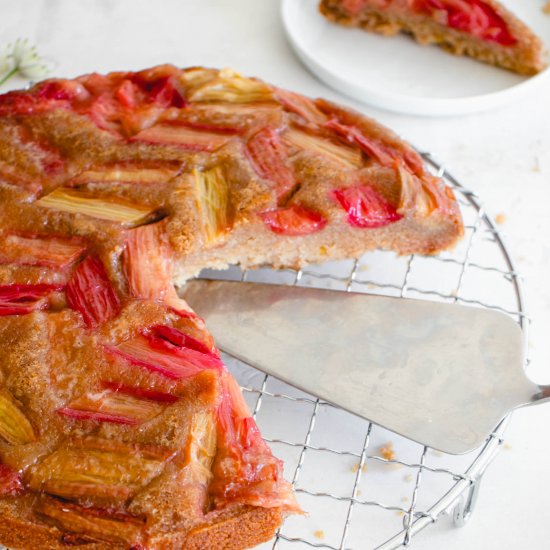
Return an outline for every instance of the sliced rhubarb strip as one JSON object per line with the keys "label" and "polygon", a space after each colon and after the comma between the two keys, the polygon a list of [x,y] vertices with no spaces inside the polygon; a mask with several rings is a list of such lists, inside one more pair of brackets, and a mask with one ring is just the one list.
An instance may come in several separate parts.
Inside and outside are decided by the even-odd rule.
{"label": "sliced rhubarb strip", "polygon": [[335,117],[327,122],[324,126],[333,131],[347,142],[355,144],[361,148],[366,154],[384,167],[395,168],[396,164],[402,163],[410,172],[420,177],[425,173],[422,162],[418,154],[411,150],[398,150],[385,143],[381,140],[367,136],[356,127],[340,123]]}
{"label": "sliced rhubarb strip", "polygon": [[85,395],[80,397],[65,407],[58,410],[59,413],[76,419],[125,424],[137,425],[148,421],[162,413],[165,407],[164,405],[151,399],[145,399],[120,391],[105,390],[99,393]]}
{"label": "sliced rhubarb strip", "polygon": [[368,0],[342,0],[341,4],[343,8],[347,13],[351,15],[355,15],[359,13],[365,6]]}
{"label": "sliced rhubarb strip", "polygon": [[173,343],[165,337],[160,337],[149,331],[144,331],[143,335],[147,340],[151,348],[163,352],[171,353],[177,356],[183,360],[189,362],[202,370],[207,369],[222,369],[223,365],[220,360],[218,355],[210,353],[205,353]]}
{"label": "sliced rhubarb strip", "polygon": [[308,122],[315,125],[322,125],[327,121],[327,117],[315,104],[311,99],[296,93],[281,89],[276,89],[276,97],[283,105],[285,109],[298,115]]}
{"label": "sliced rhubarb strip", "polygon": [[202,343],[209,349],[211,354],[217,357],[221,355],[216,347],[213,338],[206,328],[204,320],[195,314],[193,311],[189,310],[177,309],[171,306],[170,311],[179,317],[175,321],[176,327],[184,332],[185,334]]}
{"label": "sliced rhubarb strip", "polygon": [[392,205],[383,196],[370,186],[360,184],[349,187],[332,191],[332,195],[347,213],[347,221],[352,227],[365,228],[376,228],[385,226],[395,222],[399,221],[402,217]]}
{"label": "sliced rhubarb strip", "polygon": [[71,441],[69,445],[58,449],[30,468],[26,478],[27,484],[33,491],[39,491],[70,499],[93,499],[94,502],[127,500],[161,473],[167,460],[174,454],[167,449],[161,447],[153,448],[136,444],[116,443],[97,438],[85,438]]}
{"label": "sliced rhubarb strip", "polygon": [[196,103],[180,115],[178,122],[200,129],[203,122],[205,127],[201,129],[217,133],[242,134],[247,130],[252,128],[273,127],[279,127],[282,123],[283,108],[277,103],[262,104],[208,103],[204,104]]}
{"label": "sliced rhubarb strip", "polygon": [[219,237],[230,229],[233,223],[233,213],[229,198],[229,186],[222,166],[217,166],[205,171],[201,171],[194,169],[193,173],[195,181],[196,191],[199,208],[202,215],[202,219],[206,243],[209,244],[214,243]]}
{"label": "sliced rhubarb strip", "polygon": [[23,172],[7,162],[0,160],[0,182],[17,187],[29,193],[32,197],[36,197],[42,190],[42,185],[39,178],[28,174],[23,173]]}
{"label": "sliced rhubarb strip", "polygon": [[116,424],[133,425],[137,425],[141,423],[138,420],[121,415],[112,414],[107,412],[94,411],[78,409],[75,409],[71,407],[63,407],[57,410],[57,413],[76,420],[88,420],[96,422],[103,422]]}
{"label": "sliced rhubarb strip", "polygon": [[[151,71],[143,71],[136,74],[129,74],[128,79],[122,83],[127,86],[126,82],[130,82],[136,87],[132,91],[134,96],[138,96],[140,101],[134,99],[133,103],[128,106],[133,107],[140,103],[153,103],[164,109],[173,108],[184,108],[187,104],[183,96],[184,90],[181,84],[174,74]],[[127,102],[128,90],[123,91],[123,102]]]}
{"label": "sliced rhubarb strip", "polygon": [[147,103],[137,108],[127,110],[118,118],[120,119],[121,133],[126,139],[130,139],[135,135],[145,129],[156,125],[162,117],[165,112],[165,109],[153,103]]}
{"label": "sliced rhubarb strip", "polygon": [[356,169],[361,167],[363,163],[361,151],[357,148],[350,147],[335,143],[332,141],[291,127],[283,134],[283,138],[286,143],[299,149],[304,149],[320,155],[349,169]]}
{"label": "sliced rhubarb strip", "polygon": [[51,105],[44,103],[40,104],[35,96],[33,96],[24,91],[11,91],[0,95],[0,116],[27,115],[42,110],[48,110]]}
{"label": "sliced rhubarb strip", "polygon": [[82,506],[46,497],[39,500],[37,507],[38,512],[56,523],[61,530],[79,534],[110,543],[122,543],[129,547],[136,547],[144,537],[145,525],[144,519],[127,514],[106,509],[92,508],[88,506]]}
{"label": "sliced rhubarb strip", "polygon": [[[29,170],[36,174],[35,178],[38,178],[58,175],[63,169],[65,165],[65,160],[59,150],[55,147],[44,137],[39,137],[26,126],[20,125],[16,129],[16,134],[10,144],[16,151],[19,159],[16,165],[21,166],[27,164]],[[23,163],[23,156],[25,160]]]}
{"label": "sliced rhubarb strip", "polygon": [[89,95],[85,88],[76,81],[64,80],[51,80],[45,82],[30,93],[26,91],[15,91],[9,92],[0,96],[0,116],[21,115],[26,115],[58,109],[70,109],[72,101],[88,99]]}
{"label": "sliced rhubarb strip", "polygon": [[416,11],[429,14],[439,22],[445,21],[447,26],[478,37],[484,40],[497,43],[503,46],[512,46],[517,43],[517,39],[512,35],[505,21],[492,6],[481,0],[413,0],[413,7]]}
{"label": "sliced rhubarb strip", "polygon": [[456,200],[451,189],[445,186],[439,178],[428,175],[421,179],[415,177],[406,170],[399,168],[398,172],[400,188],[398,212],[412,212],[414,217],[425,218],[438,211],[445,216],[454,217],[456,210]]}
{"label": "sliced rhubarb strip", "polygon": [[136,204],[118,198],[97,196],[85,190],[70,188],[58,188],[35,202],[38,206],[75,214],[81,214],[104,220],[120,223],[128,227],[133,227],[150,221],[155,215],[154,209],[148,206]]}
{"label": "sliced rhubarb strip", "polygon": [[[179,343],[173,343],[173,340],[178,340],[174,337],[176,328],[171,334],[171,339],[167,338],[165,331],[161,337],[154,331],[144,331],[143,336],[147,341],[150,348],[159,352],[179,359],[183,365],[192,365],[200,370],[211,369],[219,370],[224,367],[220,360],[218,353],[211,352],[205,353],[196,350],[188,346],[183,346]],[[189,344],[191,340],[195,341],[198,347],[201,343],[193,339],[186,339]]]}
{"label": "sliced rhubarb strip", "polygon": [[165,225],[162,223],[150,224],[128,231],[125,240],[125,247],[122,257],[123,268],[131,296],[142,299],[157,300],[162,300],[168,297],[177,297],[172,280],[173,266],[173,253],[167,238]]}
{"label": "sliced rhubarb strip", "polygon": [[165,111],[172,107],[184,107],[185,102],[179,90],[180,84],[170,75],[146,75],[142,72],[137,74],[127,73],[120,73],[106,77],[101,75],[89,75],[81,79],[94,98],[90,101],[73,103],[73,108],[79,113],[87,116],[100,128],[109,132],[118,138],[130,136],[147,127],[154,125]]}
{"label": "sliced rhubarb strip", "polygon": [[52,146],[45,138],[38,138],[24,126],[20,125],[12,128],[8,125],[9,137],[9,146],[15,156],[11,159],[0,160],[0,181],[9,185],[14,186],[28,193],[34,198],[42,189],[43,182],[50,177],[58,175],[64,167],[64,160],[57,149]]}
{"label": "sliced rhubarb strip", "polygon": [[148,83],[148,96],[149,100],[165,108],[173,107],[182,108],[187,104],[180,91],[176,79],[172,76],[165,76]]}
{"label": "sliced rhubarb strip", "polygon": [[105,346],[105,351],[114,357],[118,357],[130,364],[142,367],[150,371],[155,372],[172,379],[184,379],[192,377],[207,369],[221,369],[221,363],[217,358],[191,350],[180,348],[160,338],[141,336],[122,343],[117,346]]}
{"label": "sliced rhubarb strip", "polygon": [[70,448],[75,449],[93,450],[126,456],[129,454],[135,454],[148,460],[161,461],[165,461],[174,456],[175,451],[165,446],[123,442],[110,439],[105,439],[98,437],[90,436],[82,438],[76,438],[70,441]]}
{"label": "sliced rhubarb strip", "polygon": [[172,394],[134,386],[130,386],[119,382],[109,381],[103,381],[101,385],[104,389],[141,399],[155,401],[161,403],[171,404],[176,402],[179,398]]}
{"label": "sliced rhubarb strip", "polygon": [[194,81],[187,93],[188,99],[193,102],[220,102],[237,103],[270,102],[274,100],[273,90],[266,84],[253,79],[244,77],[234,71],[229,69],[219,70],[216,76],[208,75],[195,75]]}
{"label": "sliced rhubarb strip", "polygon": [[96,327],[102,323],[116,316],[120,310],[120,301],[112,286],[104,266],[100,259],[95,256],[89,256],[78,265],[67,285],[66,292],[69,307],[81,313],[86,324],[90,328]]}
{"label": "sliced rhubarb strip", "polygon": [[186,88],[188,95],[191,90],[196,89],[205,84],[213,80],[219,72],[217,69],[213,69],[201,67],[193,67],[183,71],[180,77]]}
{"label": "sliced rhubarb strip", "polygon": [[11,264],[36,266],[63,269],[77,261],[87,248],[81,239],[43,235],[20,235],[12,234],[6,236],[4,242],[0,247],[0,264]]}
{"label": "sliced rhubarb strip", "polygon": [[194,414],[190,423],[189,434],[186,444],[185,451],[186,464],[184,466],[184,471],[182,477],[182,482],[194,485],[199,484],[206,488],[213,478],[212,465],[216,454],[217,442],[217,424],[215,415],[211,412],[203,412]]}
{"label": "sliced rhubarb strip", "polygon": [[290,206],[267,211],[260,213],[259,215],[268,228],[275,233],[288,236],[302,236],[314,233],[323,229],[327,222],[326,218],[319,213],[297,205]]}
{"label": "sliced rhubarb strip", "polygon": [[84,110],[85,114],[89,117],[96,126],[101,129],[109,132],[116,137],[120,137],[120,119],[121,111],[119,102],[113,97],[110,91],[98,94],[89,105]]}
{"label": "sliced rhubarb strip", "polygon": [[25,144],[26,147],[33,157],[38,160],[41,168],[46,176],[53,176],[60,173],[63,169],[65,165],[65,160],[60,152],[56,148],[46,141],[38,139],[34,136],[29,136]]}
{"label": "sliced rhubarb strip", "polygon": [[189,129],[219,134],[236,135],[242,132],[242,127],[217,124],[213,122],[200,121],[185,119],[178,119],[176,123],[180,126],[189,128]]}
{"label": "sliced rhubarb strip", "polygon": [[203,323],[205,322],[193,311],[189,309],[189,310],[183,309],[185,310],[181,310],[174,307],[169,307],[170,311],[175,314],[179,317],[183,319],[199,320]]}
{"label": "sliced rhubarb strip", "polygon": [[226,144],[232,137],[226,133],[216,133],[189,127],[173,121],[173,123],[162,123],[143,130],[132,137],[130,141],[141,141],[154,144],[158,144],[175,145],[193,151],[205,151],[212,152]]}
{"label": "sliced rhubarb strip", "polygon": [[222,389],[222,399],[217,411],[218,437],[218,448],[213,468],[214,477],[209,487],[209,493],[216,507],[222,507],[230,503],[238,503],[269,508],[280,507],[286,511],[301,512],[294,497],[291,485],[283,479],[282,462],[273,456],[270,449],[261,437],[256,424],[249,412],[239,387],[226,370],[221,377]]}
{"label": "sliced rhubarb strip", "polygon": [[219,354],[215,348],[214,349],[196,338],[195,338],[176,328],[163,325],[152,325],[146,330],[146,334],[149,334],[156,338],[164,339],[173,345],[178,347],[187,348],[202,353],[219,357]]}
{"label": "sliced rhubarb strip", "polygon": [[53,293],[63,289],[63,285],[43,284],[16,284],[0,286],[0,316],[13,315],[19,315],[31,313],[33,311],[45,309],[49,306],[48,296]]}
{"label": "sliced rhubarb strip", "polygon": [[296,185],[296,181],[292,172],[285,162],[287,157],[287,151],[276,130],[269,128],[265,128],[254,135],[248,142],[246,146],[246,153],[255,170],[259,176],[274,183],[277,199],[281,200],[289,194]]}
{"label": "sliced rhubarb strip", "polygon": [[168,164],[164,166],[152,166],[142,162],[128,163],[121,162],[99,166],[86,170],[78,174],[70,180],[70,185],[75,186],[91,183],[113,183],[138,184],[161,184],[169,181],[179,172],[179,166]]}
{"label": "sliced rhubarb strip", "polygon": [[82,84],[74,80],[53,79],[45,82],[36,89],[36,96],[41,99],[56,101],[76,101],[74,100],[84,101],[88,99],[90,94]]}
{"label": "sliced rhubarb strip", "polygon": [[374,139],[364,135],[358,128],[340,123],[337,119],[331,119],[323,126],[334,131],[348,142],[358,145],[367,155],[373,158],[379,163],[384,166],[389,167],[393,166],[396,158],[396,153]]}
{"label": "sliced rhubarb strip", "polygon": [[139,87],[129,79],[126,79],[115,89],[114,94],[115,98],[125,107],[130,108],[130,109],[136,107],[141,101],[141,96]]}
{"label": "sliced rhubarb strip", "polygon": [[24,492],[24,488],[20,474],[15,470],[0,462],[0,496],[16,496],[21,494]]}
{"label": "sliced rhubarb strip", "polygon": [[0,437],[11,445],[23,445],[36,440],[36,436],[33,428],[27,417],[23,413],[10,394],[4,390],[0,390]]}

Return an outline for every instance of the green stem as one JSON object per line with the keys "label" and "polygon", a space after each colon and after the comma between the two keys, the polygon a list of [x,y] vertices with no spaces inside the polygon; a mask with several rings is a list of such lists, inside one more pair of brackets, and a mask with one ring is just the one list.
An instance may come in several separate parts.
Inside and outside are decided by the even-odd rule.
{"label": "green stem", "polygon": [[18,69],[19,68],[15,67],[1,79],[0,80],[0,85],[4,84],[6,82],[17,73]]}

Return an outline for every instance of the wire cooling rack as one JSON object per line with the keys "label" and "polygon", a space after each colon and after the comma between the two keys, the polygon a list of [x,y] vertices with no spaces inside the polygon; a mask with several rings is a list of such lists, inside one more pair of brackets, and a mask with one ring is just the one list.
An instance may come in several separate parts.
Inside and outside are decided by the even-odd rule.
{"label": "wire cooling rack", "polygon": [[[243,388],[248,403],[265,437],[276,455],[285,460],[285,476],[291,480],[301,504],[308,516],[290,516],[271,542],[261,545],[261,550],[321,548],[336,550],[392,549],[410,545],[414,535],[443,516],[452,516],[456,526],[463,526],[473,511],[483,473],[502,445],[506,419],[498,425],[482,446],[474,452],[460,456],[446,455],[392,433],[266,375],[226,355],[226,361]],[[506,313],[518,322],[526,334],[528,326],[521,283],[501,234],[475,194],[464,187],[428,154],[422,154],[431,170],[454,189],[464,218],[465,237],[455,250],[433,257],[412,256],[399,257],[389,252],[373,251],[354,261],[332,262],[298,271],[261,269],[244,272],[235,267],[223,272],[205,270],[205,277],[312,286],[403,297],[412,297],[493,309]]]}
{"label": "wire cooling rack", "polygon": [[[478,450],[461,456],[446,455],[392,433],[279,381],[226,355],[226,363],[239,381],[262,432],[275,454],[284,460],[286,477],[291,480],[301,504],[308,516],[290,516],[273,540],[260,546],[257,550],[295,550],[317,548],[336,550],[389,550],[410,545],[413,535],[444,516],[451,516],[456,526],[463,526],[473,512],[483,473],[501,448],[507,419],[503,420]],[[475,193],[466,189],[441,165],[428,154],[422,154],[432,171],[454,189],[465,222],[465,237],[455,250],[433,257],[410,256],[398,257],[389,252],[374,251],[355,261],[333,262],[297,271],[262,269],[244,272],[235,267],[223,272],[205,270],[202,275],[214,278],[313,286],[402,297],[412,297],[493,309],[506,313],[520,324],[527,340],[529,320],[526,314],[521,281],[499,230],[487,214]]]}

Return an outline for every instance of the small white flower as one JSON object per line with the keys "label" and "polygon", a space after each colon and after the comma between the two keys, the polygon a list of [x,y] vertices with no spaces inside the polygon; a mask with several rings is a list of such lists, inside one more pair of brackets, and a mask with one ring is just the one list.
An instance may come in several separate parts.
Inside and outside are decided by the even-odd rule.
{"label": "small white flower", "polygon": [[2,76],[10,72],[14,69],[14,62],[12,58],[6,55],[2,55],[1,57],[0,55],[0,76]]}
{"label": "small white flower", "polygon": [[40,57],[35,46],[31,45],[27,39],[17,39],[14,43],[8,44],[4,49],[3,55],[0,58],[0,84],[4,83],[18,73],[22,77],[31,80],[38,80],[45,77],[48,73],[49,69],[45,61]]}

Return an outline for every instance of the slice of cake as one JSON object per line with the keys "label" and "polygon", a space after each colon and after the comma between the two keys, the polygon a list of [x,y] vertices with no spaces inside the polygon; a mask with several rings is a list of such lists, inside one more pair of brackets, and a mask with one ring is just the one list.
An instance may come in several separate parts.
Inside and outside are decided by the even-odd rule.
{"label": "slice of cake", "polygon": [[528,27],[501,4],[494,0],[321,0],[320,7],[321,13],[330,20],[345,25],[357,27],[387,35],[403,32],[410,34],[421,44],[437,44],[446,50],[457,55],[464,55],[523,74],[531,75],[539,72],[546,67],[545,50],[543,43]]}
{"label": "slice of cake", "polygon": [[390,131],[363,116],[323,100],[312,100],[227,70],[196,68],[184,70],[166,65],[135,73],[90,74],[73,80],[54,79],[0,97],[0,543],[14,549],[168,549],[247,548],[271,538],[287,514],[300,512],[279,460],[274,458],[203,323],[178,296],[173,286],[207,267],[272,265],[298,267],[308,262],[355,256],[376,247],[407,253],[431,254],[454,244],[464,231],[454,193],[428,171],[417,153]]}

